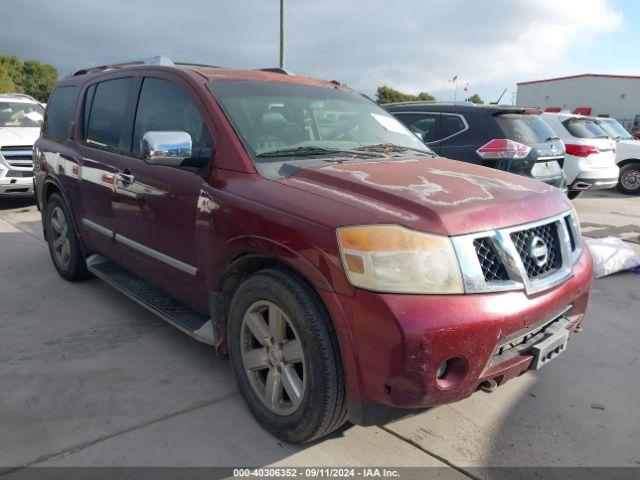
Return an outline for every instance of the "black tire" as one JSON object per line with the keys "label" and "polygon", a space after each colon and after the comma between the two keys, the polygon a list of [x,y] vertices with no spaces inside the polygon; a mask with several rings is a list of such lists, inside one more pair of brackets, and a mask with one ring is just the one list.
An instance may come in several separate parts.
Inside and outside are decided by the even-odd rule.
{"label": "black tire", "polygon": [[[91,275],[87,269],[85,259],[82,254],[78,238],[72,222],[72,218],[64,200],[59,193],[54,193],[49,198],[46,203],[43,219],[44,226],[50,253],[53,263],[60,276],[69,281],[79,281],[89,278]],[[64,236],[67,242],[68,254],[64,256],[69,258],[67,262],[60,259],[60,255],[56,253],[55,239]],[[66,229],[63,235],[54,230],[54,224],[53,215],[63,215],[66,225]]]}
{"label": "black tire", "polygon": [[[343,369],[338,342],[331,320],[325,307],[313,289],[295,275],[281,269],[266,269],[256,273],[239,286],[234,295],[229,308],[229,350],[231,363],[242,395],[256,419],[264,428],[280,439],[293,443],[310,441],[328,434],[341,426],[347,419],[347,408]],[[304,357],[305,386],[301,402],[291,414],[278,414],[267,408],[252,385],[249,371],[244,369],[242,344],[243,318],[252,306],[260,302],[268,302],[275,305],[288,317],[302,346]]]}
{"label": "black tire", "polygon": [[571,200],[578,198],[583,192],[581,191],[571,190],[567,192],[567,197]]}
{"label": "black tire", "polygon": [[627,164],[620,168],[620,174],[619,181],[616,188],[621,192],[628,195],[640,195],[640,162],[636,162]]}

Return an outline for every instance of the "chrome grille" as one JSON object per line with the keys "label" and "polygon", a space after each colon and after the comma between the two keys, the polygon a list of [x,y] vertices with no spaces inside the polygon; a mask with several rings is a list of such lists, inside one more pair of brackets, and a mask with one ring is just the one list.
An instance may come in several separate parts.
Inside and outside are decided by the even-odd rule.
{"label": "chrome grille", "polygon": [[487,237],[483,238],[479,238],[474,240],[473,244],[481,266],[484,279],[488,282],[509,280],[508,272],[499,258],[494,246],[490,238]]}
{"label": "chrome grille", "polygon": [[[537,279],[557,270],[562,266],[562,256],[557,231],[558,226],[556,222],[552,222],[547,224],[516,232],[511,233],[511,238],[516,248],[526,270],[527,274],[530,279]],[[544,263],[539,264],[531,252],[531,243],[536,238],[541,239],[544,243],[548,252]]]}
{"label": "chrome grille", "polygon": [[465,292],[470,293],[494,292],[524,289],[528,294],[544,291],[561,283],[571,276],[573,266],[582,253],[582,244],[577,221],[570,212],[523,225],[451,237],[460,265]]}
{"label": "chrome grille", "polygon": [[7,164],[13,167],[26,168],[33,168],[33,146],[4,146],[0,148],[0,152],[4,158]]}

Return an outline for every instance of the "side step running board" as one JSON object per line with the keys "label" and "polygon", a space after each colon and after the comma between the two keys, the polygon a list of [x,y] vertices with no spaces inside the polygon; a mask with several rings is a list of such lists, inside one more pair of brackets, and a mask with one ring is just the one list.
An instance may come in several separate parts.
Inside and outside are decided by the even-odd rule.
{"label": "side step running board", "polygon": [[100,254],[93,254],[87,260],[87,267],[89,271],[115,288],[177,328],[181,330],[197,340],[208,344],[215,345],[213,325],[210,317],[174,298],[161,289],[132,273]]}

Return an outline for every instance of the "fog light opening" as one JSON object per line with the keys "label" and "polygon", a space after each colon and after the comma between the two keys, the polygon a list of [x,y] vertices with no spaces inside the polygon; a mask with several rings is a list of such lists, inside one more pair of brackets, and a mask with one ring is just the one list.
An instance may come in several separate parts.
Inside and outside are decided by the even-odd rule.
{"label": "fog light opening", "polygon": [[463,357],[452,357],[442,363],[435,374],[435,380],[436,384],[439,388],[444,390],[452,388],[460,383],[465,377],[467,370],[467,360]]}

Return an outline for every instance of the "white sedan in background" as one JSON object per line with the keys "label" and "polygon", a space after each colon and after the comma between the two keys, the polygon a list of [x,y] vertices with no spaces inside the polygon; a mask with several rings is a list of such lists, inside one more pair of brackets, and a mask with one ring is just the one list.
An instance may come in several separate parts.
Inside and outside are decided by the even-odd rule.
{"label": "white sedan in background", "polygon": [[33,195],[33,144],[40,135],[40,129],[43,122],[44,108],[38,101],[28,95],[18,94],[0,94],[0,196],[26,196]]}
{"label": "white sedan in background", "polygon": [[544,112],[542,117],[564,143],[566,151],[563,168],[566,174],[569,199],[577,198],[582,191],[593,189],[606,189],[614,187],[618,182],[619,170],[615,160],[615,150],[616,144],[596,122],[593,118],[562,112],[558,113]]}

